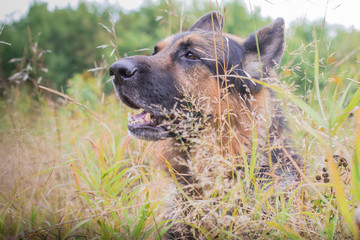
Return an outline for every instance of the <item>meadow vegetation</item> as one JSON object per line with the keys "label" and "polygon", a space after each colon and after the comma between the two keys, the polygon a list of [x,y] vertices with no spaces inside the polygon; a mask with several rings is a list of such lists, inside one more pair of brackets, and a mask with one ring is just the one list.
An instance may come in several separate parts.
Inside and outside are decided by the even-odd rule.
{"label": "meadow vegetation", "polygon": [[[242,166],[245,172],[233,181],[227,181],[223,174],[234,169],[231,159],[238,156],[208,155],[206,149],[222,151],[216,143],[199,140],[205,150],[195,156],[191,167],[196,171],[199,160],[207,162],[210,170],[200,178],[210,182],[210,189],[195,200],[189,200],[190,207],[172,201],[172,195],[179,186],[169,173],[159,171],[153,163],[160,157],[154,143],[133,139],[127,133],[127,113],[131,110],[120,104],[113,92],[108,70],[109,64],[125,56],[151,53],[151,47],[160,39],[175,32],[184,31],[201,15],[210,9],[209,3],[194,1],[191,6],[183,6],[180,1],[162,1],[156,4],[148,2],[140,10],[125,12],[113,6],[102,6],[80,3],[77,9],[66,8],[49,11],[45,3],[34,3],[28,14],[18,21],[2,26],[0,33],[0,161],[2,173],[0,177],[0,239],[77,239],[81,238],[114,239],[161,239],[169,226],[164,219],[167,204],[177,204],[178,208],[190,208],[188,216],[176,215],[178,221],[189,225],[200,239],[339,239],[358,239],[360,223],[360,113],[358,107],[360,99],[359,76],[360,64],[359,31],[319,22],[286,25],[287,47],[279,69],[280,82],[263,84],[275,91],[288,123],[289,135],[300,156],[304,159],[304,168],[299,170],[302,181],[291,189],[281,190],[267,186],[262,188],[256,185],[256,176],[252,167],[258,156],[253,154],[248,165]],[[272,21],[260,16],[259,9],[249,14],[241,1],[235,1],[220,10],[226,15],[226,32],[245,36]],[[181,188],[178,194],[184,194]]]}

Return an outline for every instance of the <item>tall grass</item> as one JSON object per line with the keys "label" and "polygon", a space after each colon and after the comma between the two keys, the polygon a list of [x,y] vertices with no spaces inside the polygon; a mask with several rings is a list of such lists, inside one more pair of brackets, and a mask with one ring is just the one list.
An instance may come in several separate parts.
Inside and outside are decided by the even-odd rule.
{"label": "tall grass", "polygon": [[[171,224],[165,220],[169,213],[176,222],[189,226],[185,228],[201,239],[253,239],[331,239],[358,238],[359,227],[354,220],[354,213],[360,202],[360,124],[359,111],[356,107],[360,100],[359,84],[350,82],[345,87],[329,81],[330,73],[320,71],[320,65],[324,64],[319,55],[319,43],[314,30],[314,41],[307,47],[312,48],[314,77],[312,91],[305,97],[295,95],[285,83],[259,83],[274,90],[282,103],[297,148],[305,163],[305,169],[299,169],[303,180],[297,186],[284,190],[258,186],[253,173],[258,156],[253,152],[250,163],[244,162],[243,171],[229,177],[235,168],[233,159],[247,156],[224,155],[227,146],[219,146],[210,139],[193,138],[193,143],[200,144],[203,149],[193,156],[188,166],[197,176],[199,185],[194,188],[204,190],[193,198],[177,183],[174,173],[170,171],[170,178],[151,163],[160,157],[155,144],[130,138],[126,130],[128,109],[120,105],[114,95],[103,95],[104,86],[111,84],[106,78],[108,62],[97,63],[92,71],[74,76],[70,81],[67,95],[45,87],[37,87],[40,77],[46,81],[46,75],[27,74],[33,78],[33,86],[15,84],[6,89],[0,105],[1,118],[0,133],[0,159],[3,173],[0,177],[0,236],[5,239],[15,238],[34,239],[75,239],[82,238],[115,239],[161,239]],[[37,64],[29,68],[23,63],[23,69],[45,69],[37,53],[45,53],[37,47],[29,62]],[[285,78],[284,74],[291,74],[295,66],[285,64],[279,76]],[[111,55],[121,58],[116,44],[110,44],[102,47],[112,47]],[[117,43],[112,21],[109,27],[103,25],[113,37],[112,42]],[[166,205],[174,206],[175,211],[168,213]],[[187,215],[183,215],[183,209],[187,209]],[[331,73],[341,71],[334,68]],[[354,80],[358,73],[353,72]],[[226,112],[223,118],[226,125]],[[181,198],[172,198],[177,194]]]}

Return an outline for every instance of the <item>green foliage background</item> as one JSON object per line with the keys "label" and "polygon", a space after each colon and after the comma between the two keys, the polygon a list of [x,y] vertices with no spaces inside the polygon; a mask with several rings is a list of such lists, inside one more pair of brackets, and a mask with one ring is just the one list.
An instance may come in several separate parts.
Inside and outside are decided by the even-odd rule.
{"label": "green foliage background", "polygon": [[[180,1],[172,1],[170,5],[167,0],[155,3],[147,0],[140,9],[127,12],[118,7],[109,5],[81,2],[76,9],[70,7],[49,11],[47,4],[34,2],[26,16],[17,21],[5,26],[0,40],[11,43],[11,46],[0,44],[0,76],[3,86],[8,85],[10,76],[20,70],[19,62],[10,61],[15,58],[30,57],[29,36],[42,49],[51,50],[44,57],[44,64],[50,71],[46,73],[50,83],[45,83],[54,88],[66,90],[68,81],[75,74],[84,72],[93,67],[95,62],[104,57],[110,63],[115,60],[115,54],[111,54],[111,48],[95,48],[109,43],[110,34],[100,23],[110,27],[109,17],[114,19],[117,38],[116,46],[120,56],[139,54],[150,54],[153,46],[158,40],[172,33],[184,31],[200,16],[209,10],[209,3],[205,1],[194,1],[190,4],[184,6]],[[324,29],[321,21],[314,25],[318,37],[321,42],[319,52],[324,61],[331,61],[335,64],[343,58],[348,57],[353,66],[344,66],[344,79],[360,69],[354,62],[360,57],[358,52],[348,55],[352,51],[358,48],[358,41],[360,33],[354,29],[345,29],[340,26],[328,26]],[[305,48],[308,54],[303,54],[300,58],[292,53],[302,46],[306,46],[313,41],[313,33],[314,23],[305,22],[299,26],[287,24],[287,38],[288,47],[282,62],[300,66],[288,80],[297,84],[301,93],[310,87],[311,83],[306,79],[312,79],[313,71],[308,63],[313,61],[313,55],[311,47]],[[252,15],[247,11],[242,1],[236,0],[226,5],[226,26],[225,31],[245,37],[254,31],[254,25],[259,28],[271,22],[271,19],[261,17],[259,9],[255,9]]]}

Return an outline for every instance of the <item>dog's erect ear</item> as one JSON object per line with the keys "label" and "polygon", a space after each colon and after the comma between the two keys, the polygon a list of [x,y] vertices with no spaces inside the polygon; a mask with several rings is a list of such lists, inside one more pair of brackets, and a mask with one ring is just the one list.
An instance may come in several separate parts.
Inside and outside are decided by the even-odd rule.
{"label": "dog's erect ear", "polygon": [[223,29],[224,21],[223,16],[218,12],[209,12],[198,19],[197,22],[192,25],[189,30],[192,31],[193,31],[197,29],[205,31],[213,31],[213,23],[214,25],[214,30],[216,31],[220,31]]}
{"label": "dog's erect ear", "polygon": [[[284,25],[284,19],[278,17],[273,23],[257,32],[257,36],[259,49],[263,71],[266,72],[271,69],[280,62],[282,56],[284,51],[285,42]],[[248,72],[251,76],[254,72],[254,68],[256,67],[254,63],[257,62],[257,68],[259,67],[258,62],[258,54],[256,38],[253,32],[246,40],[244,44],[246,55],[243,64],[244,70]]]}

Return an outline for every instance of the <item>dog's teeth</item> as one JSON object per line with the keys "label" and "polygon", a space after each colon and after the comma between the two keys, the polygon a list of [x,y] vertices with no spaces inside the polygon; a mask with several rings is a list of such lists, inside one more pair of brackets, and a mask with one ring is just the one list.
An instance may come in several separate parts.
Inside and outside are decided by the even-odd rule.
{"label": "dog's teeth", "polygon": [[146,113],[145,117],[145,121],[148,122],[152,121],[151,120],[151,117],[150,113]]}

